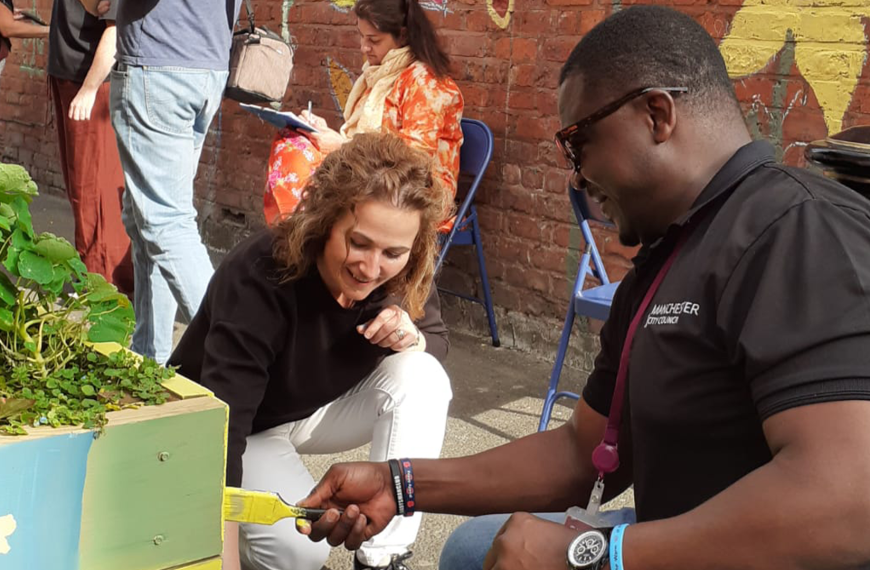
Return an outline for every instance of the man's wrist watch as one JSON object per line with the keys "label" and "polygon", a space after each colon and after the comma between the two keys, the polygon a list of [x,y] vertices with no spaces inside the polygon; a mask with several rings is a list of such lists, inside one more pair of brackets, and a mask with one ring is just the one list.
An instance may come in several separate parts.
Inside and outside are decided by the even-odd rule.
{"label": "man's wrist watch", "polygon": [[605,567],[609,559],[608,536],[610,529],[591,529],[577,536],[569,545],[567,552],[567,565],[569,570],[600,570]]}

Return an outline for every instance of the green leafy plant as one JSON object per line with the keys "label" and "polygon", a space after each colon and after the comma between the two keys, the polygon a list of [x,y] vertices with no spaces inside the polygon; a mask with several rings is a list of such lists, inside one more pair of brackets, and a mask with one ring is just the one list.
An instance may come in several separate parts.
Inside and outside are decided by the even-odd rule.
{"label": "green leafy plant", "polygon": [[35,234],[28,206],[38,190],[25,169],[16,165],[0,164],[0,262],[5,270],[0,272],[0,433],[21,434],[28,425],[82,425],[87,428],[104,426],[106,412],[139,403],[160,404],[168,397],[160,383],[174,373],[153,362],[121,351],[108,357],[94,351],[91,344],[97,342],[115,342],[126,346],[134,325],[133,310],[129,300],[100,275],[89,273],[71,243],[50,233]]}

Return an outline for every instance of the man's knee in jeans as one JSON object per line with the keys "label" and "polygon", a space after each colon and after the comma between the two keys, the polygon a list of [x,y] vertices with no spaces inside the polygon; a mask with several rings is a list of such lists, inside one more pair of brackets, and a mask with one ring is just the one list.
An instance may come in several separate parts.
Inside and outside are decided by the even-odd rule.
{"label": "man's knee in jeans", "polygon": [[439,570],[477,570],[482,569],[485,558],[498,531],[506,521],[509,515],[489,515],[473,518],[460,525],[449,537],[442,550],[439,563]]}
{"label": "man's knee in jeans", "polygon": [[[325,541],[313,542],[307,537],[298,533],[295,529],[294,520],[288,519],[270,527],[258,525],[243,525],[240,534],[240,555],[243,570],[320,570],[328,558],[331,548]],[[249,541],[246,536],[245,526],[257,533],[255,537],[251,536]],[[262,533],[267,527],[270,532]]]}

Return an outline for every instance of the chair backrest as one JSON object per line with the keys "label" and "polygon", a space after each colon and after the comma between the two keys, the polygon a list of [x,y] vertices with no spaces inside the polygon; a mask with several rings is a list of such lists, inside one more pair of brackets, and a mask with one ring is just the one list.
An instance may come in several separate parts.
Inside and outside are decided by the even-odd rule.
{"label": "chair backrest", "polygon": [[610,284],[608,276],[590,228],[588,221],[592,220],[610,226],[614,225],[604,218],[599,209],[595,208],[594,213],[590,206],[586,192],[575,188],[569,184],[568,193],[572,207],[586,245],[586,251],[589,255],[585,257],[587,264],[585,271],[598,279],[603,284]]}
{"label": "chair backrest", "polygon": [[453,227],[448,237],[448,242],[459,226],[458,222],[464,219],[473,203],[474,197],[477,190],[491,159],[494,145],[493,134],[486,124],[478,120],[464,118],[460,121],[463,135],[463,143],[460,149],[460,173],[469,174],[473,179],[457,211],[457,222]]}
{"label": "chair backrest", "polygon": [[482,175],[490,161],[493,150],[493,136],[486,124],[478,120],[463,118],[460,123],[464,139],[460,151],[460,171],[478,176]]}

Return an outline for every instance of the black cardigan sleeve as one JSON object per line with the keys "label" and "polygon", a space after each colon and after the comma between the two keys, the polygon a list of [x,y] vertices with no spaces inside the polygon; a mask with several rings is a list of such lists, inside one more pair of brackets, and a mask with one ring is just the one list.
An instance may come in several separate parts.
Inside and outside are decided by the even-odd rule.
{"label": "black cardigan sleeve", "polygon": [[199,381],[230,406],[227,465],[227,485],[240,487],[242,478],[242,456],[246,447],[246,437],[251,434],[253,422],[265,394],[270,375],[269,370],[287,335],[287,321],[283,315],[288,293],[284,287],[269,278],[255,260],[242,260],[230,267],[222,266],[213,278],[208,301],[211,314],[210,324],[203,342],[202,366]]}
{"label": "black cardigan sleeve", "polygon": [[448,353],[449,347],[448,330],[442,319],[440,305],[440,298],[434,282],[431,288],[430,294],[424,307],[424,314],[422,318],[415,323],[418,328],[424,335],[426,342],[426,347],[425,351],[433,355],[440,361],[444,361]]}

